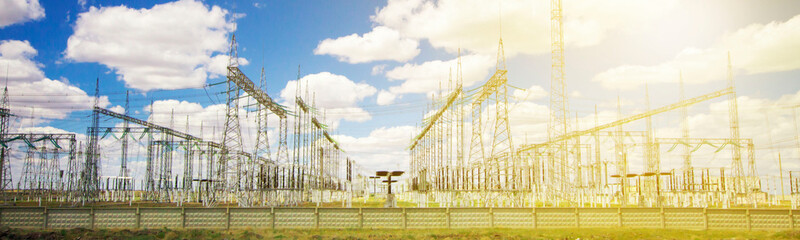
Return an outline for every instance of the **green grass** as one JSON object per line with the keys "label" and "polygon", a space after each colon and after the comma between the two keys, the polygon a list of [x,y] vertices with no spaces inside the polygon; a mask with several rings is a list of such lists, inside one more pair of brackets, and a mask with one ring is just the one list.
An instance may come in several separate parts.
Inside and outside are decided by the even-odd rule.
{"label": "green grass", "polygon": [[258,229],[216,230],[186,229],[106,230],[71,229],[61,230],[31,230],[11,229],[3,227],[0,231],[0,239],[265,239],[416,239],[592,239],[800,239],[800,231],[742,231],[734,230],[724,231],[720,230],[700,231],[651,229],[610,228],[606,229],[463,229],[385,230],[283,230]]}

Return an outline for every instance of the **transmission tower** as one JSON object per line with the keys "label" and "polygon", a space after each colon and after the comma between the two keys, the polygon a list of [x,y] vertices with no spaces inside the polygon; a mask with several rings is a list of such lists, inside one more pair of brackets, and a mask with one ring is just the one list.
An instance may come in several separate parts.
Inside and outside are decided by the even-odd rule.
{"label": "transmission tower", "polygon": [[[730,131],[731,141],[738,143],[740,139],[739,119],[738,110],[737,95],[735,89],[735,82],[733,78],[733,73],[730,54],[728,52],[727,78],[728,88],[733,92],[728,96],[729,110]],[[749,191],[745,178],[741,161],[741,150],[739,144],[733,144],[732,148],[732,164],[733,176],[737,183],[737,192],[742,193]],[[754,166],[750,167],[754,169]]]}
{"label": "transmission tower", "polygon": [[[259,162],[260,169],[259,170],[259,188],[263,188],[266,180],[266,169],[267,163],[272,160],[271,155],[268,137],[268,110],[264,106],[259,104],[258,107],[256,116],[257,128],[256,142],[254,152],[254,158],[259,159],[266,159],[266,162]],[[261,68],[260,88],[266,92],[266,80],[264,67]]]}
{"label": "transmission tower", "polygon": [[[12,184],[12,177],[10,169],[9,158],[9,149],[6,147],[0,147],[0,192],[11,188]],[[4,87],[2,99],[0,102],[0,140],[5,140],[8,130],[10,123],[10,105],[8,95],[8,89],[7,82],[5,87]]]}
{"label": "transmission tower", "polygon": [[[508,178],[512,175],[510,171],[514,169],[510,164],[516,164],[516,160],[513,142],[512,143],[511,134],[508,117],[507,83],[507,75],[503,74],[501,79],[496,86],[495,96],[496,102],[495,122],[490,159],[493,162],[491,175],[495,176],[494,187],[501,189],[506,189],[511,186],[506,185],[513,180]],[[507,71],[504,53],[502,37],[499,42],[496,67],[496,71]]]}
{"label": "transmission tower", "polygon": [[227,102],[225,128],[223,135],[223,152],[220,159],[220,179],[226,181],[226,191],[238,191],[241,183],[241,179],[240,175],[243,163],[240,154],[243,150],[242,145],[239,117],[239,102],[240,88],[230,79],[237,77],[230,68],[239,66],[238,59],[238,45],[234,34],[231,38],[231,42],[229,56],[230,58],[228,68],[227,95]]}
{"label": "transmission tower", "polygon": [[[83,169],[83,173],[81,177],[82,199],[84,202],[93,202],[99,193],[100,187],[99,172],[98,172],[100,153],[98,148],[99,114],[95,111],[93,111],[92,116],[91,125],[88,131],[89,141],[87,145],[86,158],[85,165]],[[99,107],[99,76],[96,80],[96,85],[94,103],[95,108]]]}
{"label": "transmission tower", "polygon": [[[687,141],[690,137],[690,130],[688,120],[688,110],[689,106],[681,108],[681,118],[682,138]],[[692,163],[691,154],[691,150],[688,145],[683,145],[683,150],[684,154],[683,159],[684,159],[683,163],[683,167],[686,171],[691,167]],[[680,97],[680,101],[684,101],[686,98],[684,81],[682,75],[682,71],[679,76]]]}
{"label": "transmission tower", "polygon": [[[127,165],[128,147],[128,134],[130,134],[129,121],[123,121],[123,132],[121,144],[121,159],[119,177],[117,180],[117,190],[128,190],[128,179],[127,181],[128,173]],[[129,115],[129,91],[126,91],[125,107],[124,112],[125,115]]]}
{"label": "transmission tower", "polygon": [[[562,5],[561,0],[551,0],[551,59],[552,63],[551,68],[551,82],[550,101],[551,117],[548,132],[549,139],[564,135],[570,131],[569,123],[568,104],[564,65],[564,39],[563,22]],[[566,193],[572,190],[569,181],[570,175],[568,158],[567,141],[560,141],[555,143],[553,155],[555,166],[550,166],[550,176],[551,181],[550,185],[556,193]]]}

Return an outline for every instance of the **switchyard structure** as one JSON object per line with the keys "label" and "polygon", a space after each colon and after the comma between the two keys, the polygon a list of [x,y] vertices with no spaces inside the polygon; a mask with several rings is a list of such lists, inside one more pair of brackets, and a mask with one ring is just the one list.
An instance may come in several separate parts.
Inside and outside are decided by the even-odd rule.
{"label": "switchyard structure", "polygon": [[[74,134],[32,133],[15,133],[8,130],[14,116],[9,108],[8,89],[4,89],[0,115],[2,122],[0,183],[3,202],[34,202],[40,205],[79,206],[103,202],[134,203],[148,202],[182,206],[205,206],[234,205],[242,207],[287,206],[338,201],[349,203],[350,199],[365,195],[366,175],[338,144],[324,123],[324,115],[317,109],[307,93],[294,99],[295,111],[274,101],[266,92],[266,77],[262,67],[259,87],[239,69],[236,38],[234,34],[231,39],[230,56],[226,81],[209,85],[225,85],[226,107],[225,121],[220,142],[203,138],[202,127],[200,135],[189,134],[189,116],[184,131],[174,125],[175,113],[171,114],[169,127],[129,116],[127,94],[125,112],[115,112],[99,106],[99,78],[85,143]],[[244,98],[253,99],[257,126],[256,141],[253,149],[246,149],[242,139],[239,114],[244,107],[238,101]],[[133,159],[145,161],[146,167],[143,179],[137,182],[131,175],[128,164]],[[267,131],[268,115],[278,116],[279,120],[277,144],[270,144]],[[103,161],[119,159],[118,175],[104,175]],[[12,176],[11,161],[22,161],[22,176]],[[120,147],[118,153],[104,148],[109,144]],[[270,145],[277,145],[277,152],[270,151]]]}
{"label": "switchyard structure", "polygon": [[[593,126],[581,126],[579,113],[570,111],[565,65],[564,24],[561,0],[550,0],[551,54],[549,109],[545,141],[532,143],[515,135],[508,117],[513,110],[509,101],[509,71],[506,62],[503,38],[499,38],[494,72],[485,82],[471,89],[464,87],[460,49],[455,67],[446,83],[430,96],[432,100],[408,148],[410,163],[405,175],[406,191],[399,194],[399,199],[424,207],[489,207],[520,207],[570,207],[576,215],[584,207],[629,207],[656,208],[673,207],[703,207],[707,208],[756,207],[771,203],[770,193],[764,191],[756,167],[754,139],[741,138],[736,88],[729,54],[727,65],[727,84],[724,88],[694,97],[686,96],[682,73],[677,75],[681,96],[673,103],[657,107],[651,106],[649,87],[645,86],[646,111],[624,115],[618,98],[616,120],[600,123],[596,104]],[[182,117],[171,112],[168,125],[130,115],[127,91],[124,113],[100,107],[99,77],[96,83],[94,103],[85,137],[72,133],[13,132],[10,125],[16,117],[11,111],[7,87],[3,92],[0,110],[0,199],[3,203],[31,202],[41,205],[78,206],[101,203],[130,204],[143,202],[179,206],[220,206],[263,207],[300,206],[309,203],[341,202],[346,207],[353,198],[368,196],[368,175],[349,156],[325,124],[326,113],[317,107],[314,94],[303,88],[299,67],[294,98],[282,105],[267,94],[267,75],[262,67],[258,85],[239,68],[238,45],[234,34],[230,42],[226,80],[206,86],[224,86],[225,122],[209,136],[201,122],[199,134],[191,132],[187,115],[185,127],[173,124]],[[729,135],[710,138],[693,137],[689,129],[688,107],[720,98],[727,99]],[[680,112],[680,137],[659,137],[654,130],[653,118],[669,112]],[[699,167],[693,154],[702,149],[715,152],[730,151],[731,161],[721,168]],[[243,137],[242,112],[256,117],[255,140],[251,146]],[[800,173],[788,172],[792,207],[800,206]],[[677,150],[681,153],[679,168],[667,168],[663,155]],[[145,163],[145,172],[135,178],[130,166],[133,161]],[[268,122],[276,116],[278,125],[271,143]],[[12,174],[12,161],[20,167],[17,175]],[[631,171],[631,165],[642,165],[642,171]],[[243,99],[256,101],[252,104],[242,104]],[[644,122],[644,129],[632,124]]]}
{"label": "switchyard structure", "polygon": [[[551,0],[551,47],[550,116],[547,129],[547,140],[541,143],[524,143],[514,146],[508,122],[507,80],[502,38],[499,45],[496,71],[485,83],[471,90],[464,89],[461,83],[460,57],[458,62],[455,86],[450,85],[433,96],[432,110],[424,116],[420,133],[413,137],[409,146],[411,163],[407,181],[412,188],[404,197],[421,206],[535,207],[540,206],[563,207],[606,207],[611,206],[634,207],[710,207],[755,206],[767,202],[768,194],[761,190],[761,182],[756,171],[753,140],[740,137],[738,109],[730,56],[728,56],[727,86],[720,90],[692,98],[686,98],[681,73],[679,79],[681,96],[679,101],[665,106],[651,109],[649,91],[646,86],[646,111],[624,117],[618,102],[618,119],[608,123],[598,123],[596,105],[594,127],[579,126],[578,114],[570,114],[565,73],[563,15],[561,0]],[[722,138],[690,138],[687,107],[721,97],[728,97],[730,135]],[[681,138],[659,138],[653,131],[652,117],[671,111],[681,111]],[[730,150],[732,158],[727,168],[697,168],[692,162],[692,153],[706,146],[716,152]],[[683,163],[680,168],[666,169],[662,167],[662,153],[672,151],[681,146]],[[625,126],[643,119],[646,130],[642,131],[627,131]],[[631,172],[630,165],[634,160],[641,161],[643,172]],[[487,98],[494,101],[490,108],[486,106]],[[607,141],[613,142],[612,150],[608,151]],[[472,139],[465,145],[465,139]]]}

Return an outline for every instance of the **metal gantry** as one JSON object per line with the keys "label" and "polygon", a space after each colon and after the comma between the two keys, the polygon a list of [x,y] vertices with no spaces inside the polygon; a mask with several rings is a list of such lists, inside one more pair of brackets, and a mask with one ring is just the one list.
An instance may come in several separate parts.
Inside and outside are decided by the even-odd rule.
{"label": "metal gantry", "polygon": [[[505,207],[528,206],[669,206],[692,207],[716,205],[726,207],[733,205],[755,205],[767,198],[761,187],[755,168],[755,159],[752,140],[740,138],[735,88],[729,56],[728,63],[728,85],[725,89],[686,99],[682,73],[680,79],[681,96],[678,102],[651,109],[649,87],[645,83],[646,111],[627,116],[623,115],[618,97],[617,120],[603,124],[599,123],[595,106],[595,126],[580,130],[579,116],[576,112],[574,126],[570,119],[564,70],[563,18],[561,0],[552,0],[551,5],[551,36],[552,58],[550,102],[550,117],[547,129],[547,140],[536,144],[525,143],[515,146],[508,120],[507,81],[502,38],[499,45],[496,71],[485,83],[475,89],[463,90],[459,58],[456,85],[437,92],[422,121],[421,131],[414,136],[409,147],[411,159],[408,180],[411,190],[405,197],[421,206],[428,206],[432,202],[442,206],[492,206]],[[687,107],[728,95],[730,132],[730,138],[690,138]],[[728,147],[732,152],[731,164],[712,174],[710,170],[695,167],[692,162],[692,153],[704,145],[715,146],[718,152]],[[669,139],[656,137],[652,117],[675,110],[681,110],[681,138]],[[661,144],[672,144],[683,148],[682,164],[679,169],[664,169],[660,149]],[[630,131],[626,125],[643,119],[646,131]],[[744,173],[741,148],[748,149],[748,172]],[[603,140],[613,140],[612,154],[607,154]],[[632,170],[630,166],[640,160],[642,171]],[[472,112],[467,117],[463,109],[468,109]],[[495,100],[490,109],[487,100]],[[632,135],[641,140],[631,140]]]}
{"label": "metal gantry", "polygon": [[[0,108],[2,123],[0,142],[2,152],[0,173],[2,201],[35,202],[39,205],[49,204],[70,205],[98,204],[106,202],[151,202],[176,206],[197,205],[210,207],[222,205],[257,206],[294,206],[310,203],[340,201],[344,204],[363,195],[366,181],[364,171],[347,154],[335,140],[324,123],[324,114],[298,95],[294,102],[298,110],[294,112],[275,102],[266,92],[266,77],[262,69],[261,88],[257,87],[238,67],[237,44],[234,36],[231,40],[230,60],[226,84],[226,119],[221,141],[203,139],[202,124],[199,136],[191,134],[187,115],[185,131],[176,130],[174,110],[170,115],[169,124],[165,126],[130,116],[127,93],[124,114],[99,107],[99,77],[85,144],[77,141],[74,134],[9,133],[8,127],[12,117],[6,88]],[[243,97],[250,97],[259,103],[255,113],[258,132],[254,149],[245,149],[242,140],[239,113],[246,110],[237,102]],[[271,155],[267,119],[268,114],[273,114],[279,118],[277,149],[275,156]],[[106,176],[102,162],[119,160],[117,174]],[[9,160],[21,162],[21,174],[15,178],[10,177]],[[138,183],[129,166],[131,162],[145,163],[144,173],[139,173]],[[292,138],[288,135],[290,118],[296,131]],[[118,148],[120,154],[108,154]]]}

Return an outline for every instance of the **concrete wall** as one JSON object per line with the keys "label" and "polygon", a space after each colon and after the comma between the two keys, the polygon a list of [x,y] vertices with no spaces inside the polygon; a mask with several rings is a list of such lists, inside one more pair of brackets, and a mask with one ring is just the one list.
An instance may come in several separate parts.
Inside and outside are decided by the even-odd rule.
{"label": "concrete wall", "polygon": [[224,229],[249,227],[282,229],[287,228],[322,228],[345,229],[371,228],[420,229],[463,228],[565,228],[569,227],[604,228],[620,227],[682,229],[793,229],[800,224],[800,210],[780,209],[715,209],[693,208],[55,208],[33,207],[0,207],[0,225],[15,228],[176,228],[201,228]]}

